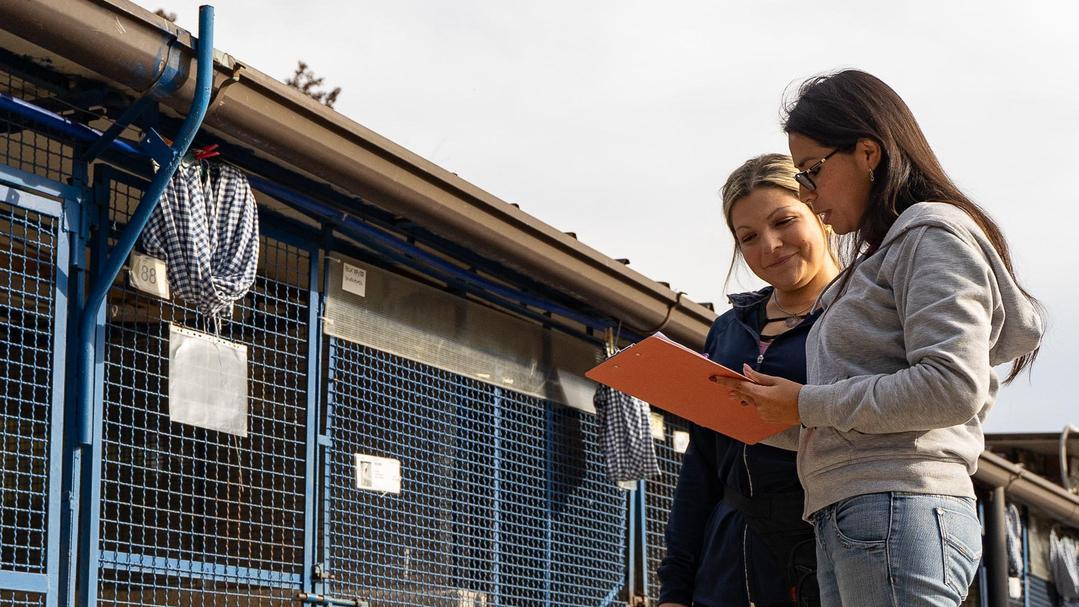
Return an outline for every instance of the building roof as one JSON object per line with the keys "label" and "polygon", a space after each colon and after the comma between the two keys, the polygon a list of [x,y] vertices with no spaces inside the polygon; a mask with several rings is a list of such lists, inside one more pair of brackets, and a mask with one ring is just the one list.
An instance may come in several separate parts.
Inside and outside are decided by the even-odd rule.
{"label": "building roof", "polygon": [[[661,326],[667,334],[691,347],[700,348],[715,313],[545,223],[225,53],[215,52],[214,96],[202,128],[285,167],[406,218],[433,233],[470,244],[490,258],[588,304],[608,310],[630,329],[644,334]],[[162,105],[184,113],[193,95],[194,36],[172,23],[125,0],[34,1],[0,4],[0,46],[51,63],[51,68],[94,78],[137,95],[162,87],[162,78],[177,73],[175,89],[161,98]]]}

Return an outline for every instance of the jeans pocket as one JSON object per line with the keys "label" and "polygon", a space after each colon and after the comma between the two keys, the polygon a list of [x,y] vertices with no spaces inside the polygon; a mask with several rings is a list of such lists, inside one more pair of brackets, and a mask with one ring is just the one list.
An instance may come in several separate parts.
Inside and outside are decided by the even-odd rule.
{"label": "jeans pocket", "polygon": [[889,536],[891,521],[891,493],[879,493],[857,496],[838,502],[832,510],[833,524],[838,539],[845,547],[867,549],[884,547]]}
{"label": "jeans pocket", "polygon": [[955,508],[948,506],[936,507],[936,512],[941,538],[944,583],[959,595],[960,602],[965,599],[980,563],[982,553],[981,544],[981,526],[974,512],[963,512],[964,505],[958,503]]}

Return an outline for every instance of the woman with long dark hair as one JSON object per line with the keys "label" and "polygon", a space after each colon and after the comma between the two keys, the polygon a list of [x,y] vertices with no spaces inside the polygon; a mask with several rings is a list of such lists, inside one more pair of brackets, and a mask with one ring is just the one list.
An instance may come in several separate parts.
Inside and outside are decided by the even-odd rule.
{"label": "woman with long dark hair", "polygon": [[805,516],[816,528],[821,603],[826,606],[956,606],[964,600],[981,556],[981,534],[971,477],[984,446],[982,424],[995,399],[1000,382],[992,367],[1012,361],[1008,382],[1034,362],[1044,326],[1037,302],[1019,286],[1001,229],[949,179],[904,101],[882,81],[862,71],[850,70],[806,80],[787,112],[785,125],[803,199],[836,233],[851,235],[847,267],[820,296],[824,312],[807,337],[807,380],[806,385],[744,369],[759,384],[722,382],[769,420],[802,423],[798,459],[799,478],[806,492]]}

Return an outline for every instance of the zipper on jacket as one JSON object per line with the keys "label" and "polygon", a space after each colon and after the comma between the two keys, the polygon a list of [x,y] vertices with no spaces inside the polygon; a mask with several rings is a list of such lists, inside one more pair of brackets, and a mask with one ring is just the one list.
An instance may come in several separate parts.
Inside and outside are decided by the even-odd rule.
{"label": "zipper on jacket", "polygon": [[[750,589],[747,534],[748,532],[748,523],[743,521],[743,554],[745,581],[746,591],[749,602],[749,607],[754,607]],[[753,497],[753,484],[748,461],[747,445],[743,444],[742,448],[743,454],[743,463],[746,475],[747,476],[749,497]]]}
{"label": "zipper on jacket", "polygon": [[746,595],[748,603],[748,607],[755,607],[755,603],[753,602],[750,589],[749,578],[748,547],[747,536],[748,526],[749,525],[743,522],[743,556],[744,574]]}
{"label": "zipper on jacket", "polygon": [[[743,522],[743,558],[746,594],[748,602],[748,607],[755,607],[750,590],[748,551],[748,524]],[[795,330],[806,330],[800,325],[773,336],[768,349],[763,353],[759,353],[755,361],[755,370],[760,371],[767,351],[774,347],[776,342],[789,336]],[[748,462],[748,446],[743,443],[743,464],[748,486],[749,498],[753,497],[753,483],[751,471]],[[746,324],[739,319],[740,323],[755,337],[759,348],[760,338],[760,333],[754,331]]]}

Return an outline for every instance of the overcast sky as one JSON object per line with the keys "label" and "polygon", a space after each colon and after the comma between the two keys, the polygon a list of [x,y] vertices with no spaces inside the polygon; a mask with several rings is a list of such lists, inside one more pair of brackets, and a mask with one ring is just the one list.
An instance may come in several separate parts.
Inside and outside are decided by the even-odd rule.
{"label": "overcast sky", "polygon": [[[1072,2],[959,1],[937,2],[690,2],[458,0],[338,1],[222,0],[216,4],[216,48],[284,81],[301,58],[341,92],[336,110],[490,192],[611,256],[630,258],[634,269],[726,310],[723,283],[733,245],[720,213],[718,191],[729,172],[751,155],[788,149],[778,122],[783,95],[808,75],[853,66],[880,76],[906,99],[952,178],[999,221],[1009,239],[1021,281],[1049,308],[1051,326],[1033,376],[1003,390],[987,425],[991,432],[1054,431],[1079,420],[1074,378],[1079,366],[1079,195],[1072,182],[1079,173],[1074,144],[1079,140],[1079,4]],[[180,26],[197,30],[197,3],[184,0],[136,0],[142,5],[178,13]],[[732,291],[758,287],[748,269],[731,282]]]}

